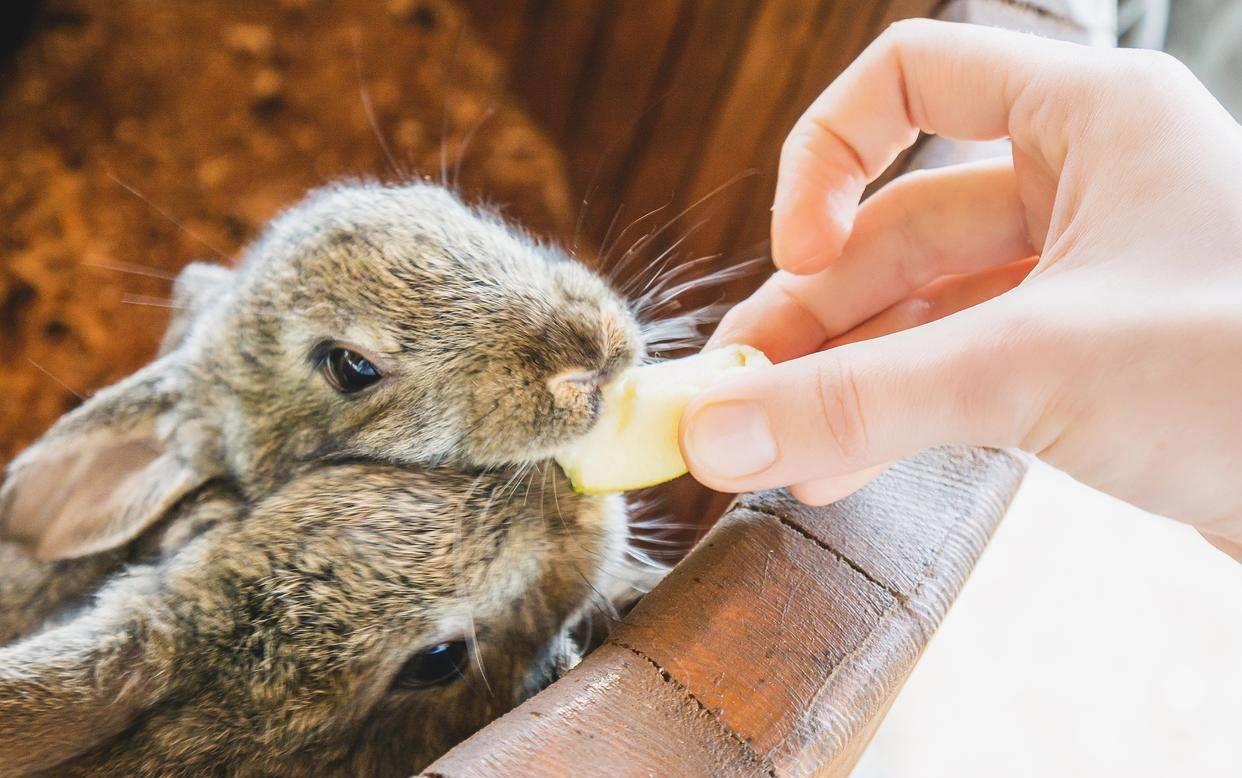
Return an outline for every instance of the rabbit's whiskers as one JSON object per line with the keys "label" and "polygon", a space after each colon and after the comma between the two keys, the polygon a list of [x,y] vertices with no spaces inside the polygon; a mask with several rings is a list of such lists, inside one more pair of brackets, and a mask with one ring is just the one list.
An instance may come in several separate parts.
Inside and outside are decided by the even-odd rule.
{"label": "rabbit's whiskers", "polygon": [[[620,291],[627,296],[637,287],[641,284],[650,284],[679,256],[677,249],[688,240],[710,220],[704,218],[691,225],[679,238],[671,243],[642,270],[636,274],[620,287]],[[645,286],[639,293],[645,290]]]}
{"label": "rabbit's whiskers", "polygon": [[107,259],[105,260],[85,260],[82,264],[86,266],[99,268],[124,273],[150,277],[170,281],[176,280],[176,273],[135,263],[121,261],[119,260]]}
{"label": "rabbit's whiskers", "polygon": [[480,117],[463,137],[456,150],[451,186],[456,191],[460,191],[460,180],[461,170],[468,151],[476,135],[497,111],[497,100],[493,99],[486,110],[482,113]]}
{"label": "rabbit's whiskers", "polygon": [[449,184],[447,172],[447,142],[450,124],[450,114],[449,107],[453,93],[452,86],[456,73],[459,50],[465,28],[465,24],[459,24],[449,53],[449,58],[445,65],[445,93],[441,113],[440,158],[440,184],[449,189]]}
{"label": "rabbit's whiskers", "polygon": [[61,387],[75,396],[79,401],[86,401],[86,396],[82,393],[74,389],[57,377],[44,367],[31,358],[27,357],[27,361],[38,370]]}
{"label": "rabbit's whiskers", "polygon": [[[586,189],[576,221],[569,253],[576,256],[582,228],[589,210],[590,200],[596,190],[605,163],[616,151],[622,139],[628,137],[637,137],[641,135],[641,126],[652,112],[662,104],[677,88],[676,83],[653,100],[629,122],[629,132],[619,133],[601,153]],[[623,205],[614,214],[612,222],[616,222]],[[600,246],[607,246],[607,235]],[[612,223],[606,232],[611,232]]]}
{"label": "rabbit's whiskers", "polygon": [[144,295],[126,292],[122,297],[120,301],[124,304],[129,304],[163,308],[181,310],[185,310],[186,306],[175,304],[171,299],[148,295]]}
{"label": "rabbit's whiskers", "polygon": [[689,291],[718,285],[741,278],[747,277],[770,268],[770,260],[765,254],[719,270],[704,276],[687,280],[669,287],[668,286],[676,277],[673,273],[654,286],[639,299],[637,305],[639,309],[645,312],[653,311],[674,300]]}
{"label": "rabbit's whiskers", "polygon": [[[646,220],[672,206],[675,198],[671,196],[666,202],[650,210],[634,219],[617,235],[615,240],[610,244],[611,230],[624,206],[619,206],[617,212],[607,231],[601,244],[600,264],[601,268],[609,268],[613,252],[629,231]],[[623,267],[623,263],[609,269],[610,278],[615,278]],[[647,237],[650,233],[638,238],[636,243]]]}
{"label": "rabbit's whiskers", "polygon": [[[491,474],[491,468],[486,468],[472,482],[463,501],[462,510],[457,512],[457,534],[455,546],[454,565],[455,569],[454,582],[456,599],[465,606],[469,630],[469,638],[467,645],[472,661],[476,664],[481,679],[490,696],[495,696],[484,666],[476,625],[473,600],[469,597],[463,597],[462,584],[465,577],[465,529],[464,524],[470,500],[482,479]],[[492,491],[478,517],[480,524],[490,508],[495,493]]]}
{"label": "rabbit's whiskers", "polygon": [[107,175],[111,180],[142,201],[151,209],[184,232],[196,241],[210,250],[222,259],[227,259],[227,254],[189,228],[183,223],[166,211],[153,203],[150,199],[134,187],[123,181],[110,171],[107,171]]}
{"label": "rabbit's whiskers", "polygon": [[373,106],[370,94],[365,85],[362,69],[360,49],[360,33],[355,31],[352,42],[354,57],[355,73],[358,86],[360,100],[367,120],[381,150],[398,179],[404,179],[409,176],[398,163],[379,125]]}
{"label": "rabbit's whiskers", "polygon": [[728,188],[749,177],[757,175],[758,171],[752,168],[742,171],[710,191],[673,216],[659,228],[641,237],[626,251],[612,268],[602,268],[607,277],[614,279],[632,257],[636,256],[654,242],[668,230],[674,227],[683,218],[691,212]]}

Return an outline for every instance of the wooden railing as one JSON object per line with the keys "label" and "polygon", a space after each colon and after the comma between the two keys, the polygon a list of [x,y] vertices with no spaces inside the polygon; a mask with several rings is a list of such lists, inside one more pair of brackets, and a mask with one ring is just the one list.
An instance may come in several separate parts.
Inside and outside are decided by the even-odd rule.
{"label": "wooden railing", "polygon": [[779,491],[746,496],[720,521],[681,565],[637,606],[605,642],[566,677],[454,749],[426,771],[438,776],[673,775],[845,775],[855,762],[968,575],[1020,481],[1024,466],[1010,454],[995,451],[939,450],[902,462],[857,494],[828,508],[806,508]]}
{"label": "wooden railing", "polygon": [[[826,508],[804,507],[782,491],[742,496],[679,566],[626,617],[604,644],[563,679],[455,748],[426,771],[434,776],[675,775],[848,775],[969,574],[1020,482],[1025,463],[1013,454],[991,450],[939,449],[902,461],[856,495]],[[1084,42],[1107,42],[1109,30],[1105,3],[955,1],[935,8],[941,18],[1002,25]],[[681,143],[699,181],[720,172],[711,161],[731,152],[772,156],[771,139],[746,127],[741,147],[731,146],[727,130],[765,115],[725,96],[700,124],[660,139],[676,122],[647,123],[657,137],[629,144],[643,150]],[[757,19],[810,13],[841,19],[850,3],[764,3],[750,19],[751,30],[729,39],[750,42],[730,49],[743,60],[723,93],[744,95],[759,78],[764,63],[747,55],[769,34]],[[962,144],[926,138],[897,168],[930,167],[1008,151],[1004,144]],[[755,191],[730,195],[729,206],[762,223],[771,186],[770,174]],[[856,30],[817,75],[801,81],[826,82],[867,40]],[[642,181],[644,165],[661,166],[662,154],[644,151],[602,175]],[[772,62],[813,40],[811,31],[786,29],[777,38],[786,44],[769,52]],[[914,5],[879,3],[867,34],[879,33],[879,21]],[[609,40],[618,25],[640,23],[622,14],[606,28]],[[515,65],[519,86],[526,68],[538,69],[539,63]],[[547,75],[535,95],[557,87]],[[772,78],[787,78],[789,66],[780,63]],[[826,54],[799,54],[803,66]],[[563,135],[567,143],[603,143]],[[693,68],[693,56],[675,60]]]}

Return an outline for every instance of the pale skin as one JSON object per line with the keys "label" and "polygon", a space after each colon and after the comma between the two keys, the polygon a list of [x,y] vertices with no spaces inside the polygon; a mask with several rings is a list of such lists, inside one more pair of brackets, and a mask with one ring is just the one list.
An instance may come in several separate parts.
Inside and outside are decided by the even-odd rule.
{"label": "pale skin", "polygon": [[[895,24],[871,45],[801,116],[782,149],[772,222],[772,252],[779,269],[755,294],[728,313],[709,346],[745,342],[766,352],[778,365],[737,378],[697,397],[682,419],[682,449],[697,480],[729,493],[787,485],[804,503],[825,504],[855,491],[896,459],[941,444],[965,444],[1024,449],[1086,483],[1145,509],[1186,523],[1242,562],[1242,128],[1190,73],[1171,57],[1151,52],[1096,49],[986,28],[920,20]],[[1013,157],[902,176],[859,205],[863,191],[921,131],[963,140],[1011,138]]]}

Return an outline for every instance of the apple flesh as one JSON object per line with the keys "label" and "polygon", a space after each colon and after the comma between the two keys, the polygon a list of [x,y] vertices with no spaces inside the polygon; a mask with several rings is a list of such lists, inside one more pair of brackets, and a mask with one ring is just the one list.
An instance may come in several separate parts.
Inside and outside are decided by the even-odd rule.
{"label": "apple flesh", "polygon": [[555,458],[579,493],[604,494],[650,487],[676,478],[688,472],[679,447],[679,424],[685,408],[697,394],[743,370],[772,365],[762,352],[748,346],[734,345],[680,359],[642,366],[626,371],[603,389],[601,414],[591,430],[559,452]]}

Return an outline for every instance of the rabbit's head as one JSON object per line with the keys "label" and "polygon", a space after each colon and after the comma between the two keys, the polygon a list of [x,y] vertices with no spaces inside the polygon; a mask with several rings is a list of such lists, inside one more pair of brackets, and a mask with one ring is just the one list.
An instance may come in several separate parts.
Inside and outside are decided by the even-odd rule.
{"label": "rabbit's head", "polygon": [[0,776],[52,769],[56,774],[409,775],[538,688],[577,658],[568,629],[622,564],[627,536],[620,499],[589,500],[571,492],[559,471],[471,475],[447,470],[412,470],[372,464],[336,464],[303,473],[247,511],[238,497],[210,485],[176,507],[162,553],[112,576],[89,606],[67,621],[0,650]]}
{"label": "rabbit's head", "polygon": [[394,187],[362,183],[323,189],[275,220],[233,271],[194,264],[179,279],[175,303],[187,311],[170,329],[162,358],[71,412],[11,464],[0,492],[0,536],[23,541],[42,558],[76,557],[118,545],[135,536],[189,491],[215,477],[231,477],[252,498],[269,492],[299,469],[323,461],[354,459],[477,468],[536,463],[591,427],[597,415],[601,384],[643,355],[639,328],[625,303],[593,272],[483,211],[468,207],[444,188],[422,182]]}

